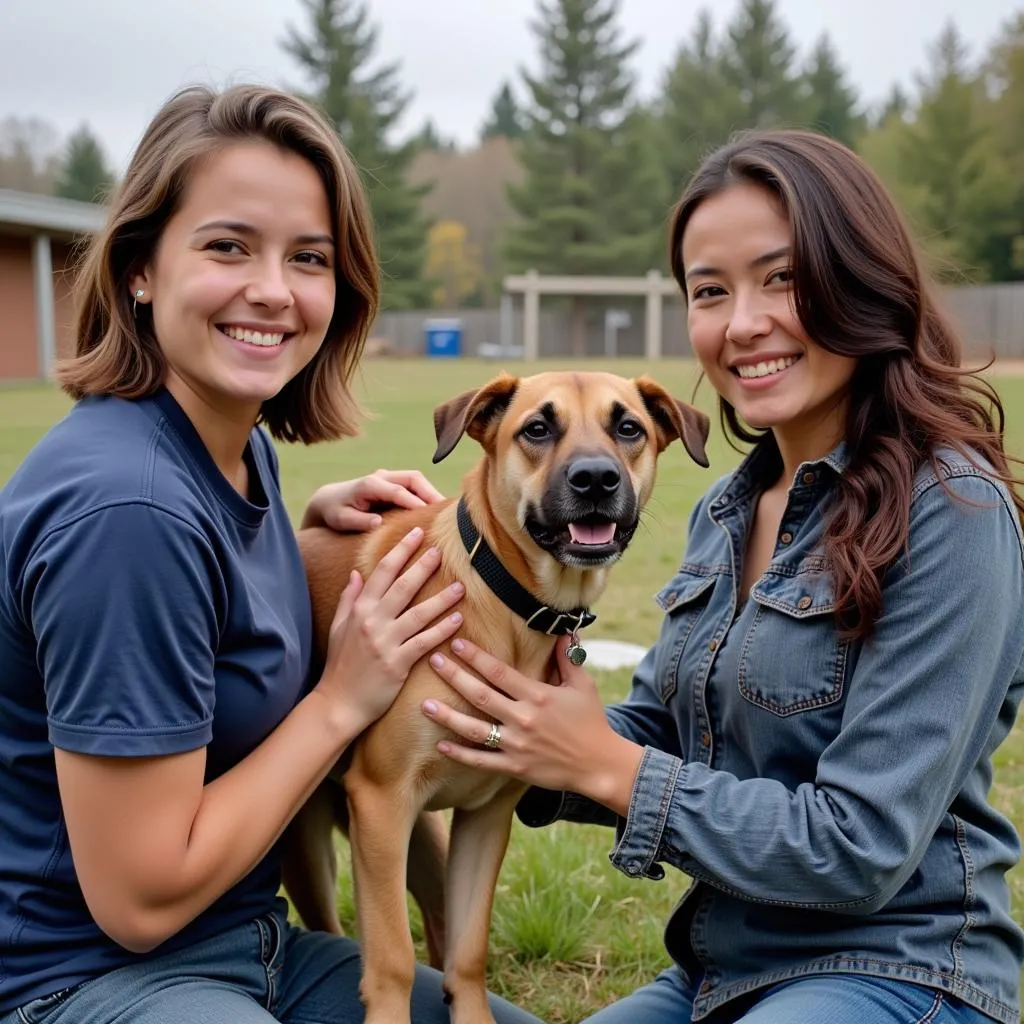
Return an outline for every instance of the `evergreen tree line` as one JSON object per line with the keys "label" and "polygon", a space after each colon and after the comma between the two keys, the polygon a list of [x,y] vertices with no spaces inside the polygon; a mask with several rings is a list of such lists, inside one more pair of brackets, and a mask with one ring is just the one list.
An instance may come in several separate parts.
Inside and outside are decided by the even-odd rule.
{"label": "evergreen tree line", "polygon": [[[481,141],[501,135],[514,140],[522,180],[507,187],[512,216],[504,226],[502,272],[641,275],[651,268],[666,270],[665,229],[670,207],[704,154],[740,129],[779,126],[808,127],[830,134],[860,152],[893,191],[941,275],[959,281],[1024,281],[1024,10],[1008,21],[983,55],[974,61],[952,22],[936,37],[911,95],[896,87],[881,106],[871,110],[850,81],[828,36],[822,37],[807,57],[800,57],[773,0],[743,0],[731,21],[720,25],[706,9],[662,76],[654,99],[640,100],[634,64],[639,40],[626,38],[619,23],[621,0],[538,0],[530,25],[536,44],[535,70],[501,86],[481,130]],[[379,63],[377,31],[365,0],[303,0],[303,23],[289,27],[281,46],[304,76],[308,95],[327,112],[359,167],[372,199],[387,309],[418,308],[430,305],[439,255],[428,253],[431,225],[422,205],[430,186],[411,182],[409,167],[423,149],[451,150],[432,119],[408,139],[395,138],[412,94],[401,85],[399,65]],[[88,200],[100,197],[113,178],[98,142],[84,125],[70,140],[53,180],[55,193]],[[443,233],[450,250],[453,231]]]}
{"label": "evergreen tree line", "polygon": [[[732,21],[718,26],[707,9],[663,76],[658,96],[649,105],[637,104],[627,70],[630,48],[615,29],[617,0],[547,0],[535,27],[543,54],[539,82],[526,77],[522,148],[526,180],[511,198],[523,221],[509,231],[510,270],[535,265],[539,271],[640,273],[652,266],[664,267],[664,214],[707,151],[726,141],[735,130],[779,126],[808,127],[831,135],[860,152],[891,188],[942,275],[959,280],[1024,280],[1024,10],[1011,21],[981,60],[973,64],[955,25],[946,25],[930,48],[927,70],[917,78],[913,97],[896,87],[877,111],[868,109],[844,71],[835,48],[826,35],[801,62],[773,0],[744,0]],[[586,183],[579,180],[578,154],[589,146]],[[649,249],[639,244],[645,217],[653,239]],[[590,202],[593,196],[608,197],[608,179],[616,182],[613,201]],[[571,233],[572,245],[549,228],[554,223]]]}
{"label": "evergreen tree line", "polygon": [[[804,126],[830,134],[860,152],[890,186],[943,277],[972,281],[1024,279],[1024,10],[1005,25],[982,58],[973,62],[954,24],[948,24],[936,38],[911,96],[896,86],[879,109],[870,110],[846,74],[834,45],[826,35],[801,59],[774,0],[743,0],[733,19],[720,25],[706,9],[662,76],[657,96],[646,103],[639,98],[634,63],[639,40],[626,38],[620,24],[621,0],[538,0],[530,25],[537,47],[536,71],[501,85],[480,134],[482,141],[499,134],[514,139],[524,179],[507,190],[514,215],[504,227],[503,272],[537,271],[564,274],[642,274],[654,266],[666,271],[665,228],[670,207],[704,153],[745,127]],[[356,95],[371,109],[380,109],[377,139],[399,116],[396,66],[369,73],[372,34],[367,5],[359,0],[304,0],[308,24],[291,32],[288,51],[317,85],[314,94],[336,120],[365,174],[376,213],[388,303],[397,308],[421,305],[431,286],[425,274],[429,225],[420,215],[405,176],[418,147],[449,148],[432,121],[405,147],[376,146],[366,156],[355,133],[346,134],[343,95]],[[403,197],[402,237],[390,209]]]}

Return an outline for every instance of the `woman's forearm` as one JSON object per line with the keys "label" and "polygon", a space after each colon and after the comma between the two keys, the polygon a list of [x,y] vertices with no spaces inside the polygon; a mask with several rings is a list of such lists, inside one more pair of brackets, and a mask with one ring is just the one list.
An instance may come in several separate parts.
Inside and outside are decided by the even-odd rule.
{"label": "woman's forearm", "polygon": [[204,750],[166,757],[139,759],[98,758],[57,751],[58,771],[75,862],[82,888],[96,921],[115,941],[136,952],[147,952],[177,932],[252,870],[273,846],[290,821],[366,723],[354,710],[343,708],[314,690],[242,761],[214,781],[202,785],[206,759]]}

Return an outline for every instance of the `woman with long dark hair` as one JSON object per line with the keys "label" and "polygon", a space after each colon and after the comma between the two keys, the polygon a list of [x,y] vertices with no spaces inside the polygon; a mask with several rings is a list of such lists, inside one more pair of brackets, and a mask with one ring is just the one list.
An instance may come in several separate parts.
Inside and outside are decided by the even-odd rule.
{"label": "woman with long dark hair", "polygon": [[[465,643],[436,670],[500,726],[498,751],[446,741],[448,756],[467,764],[513,774],[534,784],[518,808],[524,822],[599,821],[618,826],[611,862],[631,877],[664,878],[666,865],[693,879],[665,931],[674,966],[637,993],[597,1014],[594,1021],[893,1022],[1017,1022],[1024,935],[1011,917],[1006,872],[1020,856],[1016,829],[988,803],[993,753],[1012,727],[1024,684],[1024,567],[1020,499],[1004,448],[1002,407],[986,381],[961,367],[960,343],[893,201],[860,158],[835,141],[804,131],[771,131],[741,135],[705,160],[676,207],[671,234],[672,269],[686,299],[692,348],[720,399],[725,428],[750,450],[737,469],[717,482],[693,509],[682,567],[657,596],[665,615],[659,638],[639,667],[627,700],[604,710],[589,676],[562,656],[559,688],[524,678]],[[423,710],[464,739],[479,745],[490,725],[432,702]]]}

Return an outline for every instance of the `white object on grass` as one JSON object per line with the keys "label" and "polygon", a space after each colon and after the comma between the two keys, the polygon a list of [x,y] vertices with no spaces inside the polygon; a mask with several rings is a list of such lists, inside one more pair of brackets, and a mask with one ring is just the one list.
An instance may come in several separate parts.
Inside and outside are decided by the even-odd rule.
{"label": "white object on grass", "polygon": [[580,641],[587,654],[586,667],[600,669],[635,668],[647,652],[647,648],[631,643],[608,639],[590,639],[581,634]]}

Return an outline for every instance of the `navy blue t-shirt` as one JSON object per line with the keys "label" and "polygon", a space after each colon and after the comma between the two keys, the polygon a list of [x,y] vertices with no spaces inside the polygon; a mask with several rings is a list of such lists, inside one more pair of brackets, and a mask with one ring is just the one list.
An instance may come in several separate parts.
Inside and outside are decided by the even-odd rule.
{"label": "navy blue t-shirt", "polygon": [[[93,755],[128,757],[163,755],[207,748],[207,782],[237,764],[277,726],[303,694],[310,662],[311,620],[304,569],[279,489],[275,453],[265,433],[254,429],[246,451],[250,501],[238,494],[221,474],[186,415],[166,390],[146,399],[89,398],[80,402],[41,440],[0,493],[0,1016],[27,1001],[139,959],[106,937],[91,918],[77,881],[59,800],[53,748]],[[252,872],[156,952],[177,948],[264,913],[273,905],[280,881],[279,858],[273,850]]]}

